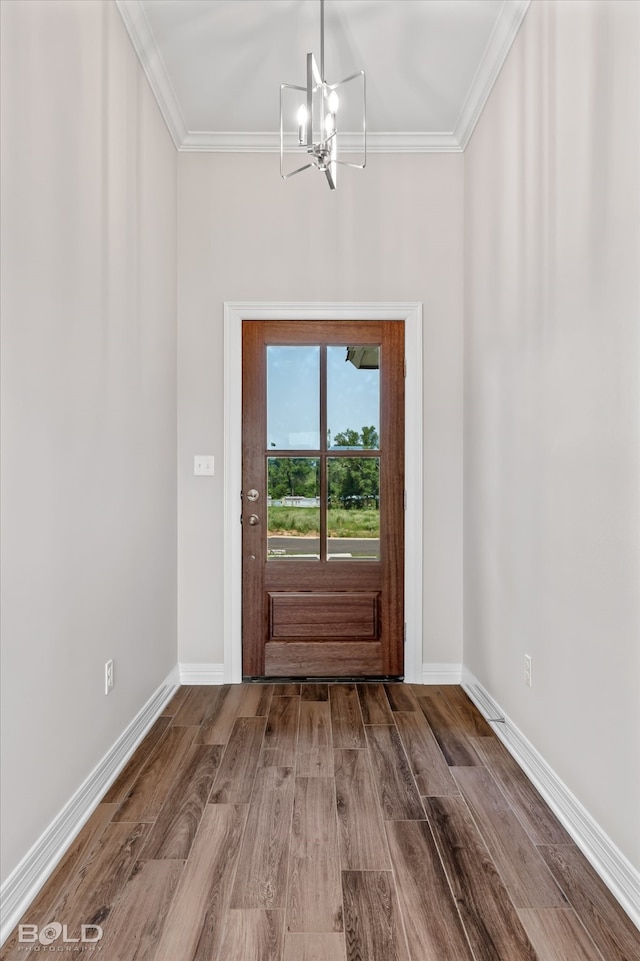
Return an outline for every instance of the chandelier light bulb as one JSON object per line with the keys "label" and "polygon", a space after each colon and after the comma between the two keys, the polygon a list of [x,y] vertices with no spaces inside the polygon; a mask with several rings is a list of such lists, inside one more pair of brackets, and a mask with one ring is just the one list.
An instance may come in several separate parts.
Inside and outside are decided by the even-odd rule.
{"label": "chandelier light bulb", "polygon": [[338,110],[339,106],[339,98],[335,90],[332,90],[328,98],[328,107],[331,114],[336,114]]}
{"label": "chandelier light bulb", "polygon": [[305,104],[301,104],[297,112],[298,132],[298,144],[301,145],[305,144],[307,139],[306,132],[308,114]]}

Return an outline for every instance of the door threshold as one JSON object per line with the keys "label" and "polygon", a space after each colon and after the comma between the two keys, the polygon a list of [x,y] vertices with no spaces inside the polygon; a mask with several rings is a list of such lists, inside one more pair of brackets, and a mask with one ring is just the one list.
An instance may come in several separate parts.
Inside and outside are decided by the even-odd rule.
{"label": "door threshold", "polygon": [[395,683],[404,681],[404,675],[367,675],[363,676],[279,676],[275,677],[259,676],[243,676],[242,683],[276,683],[280,684],[285,683]]}

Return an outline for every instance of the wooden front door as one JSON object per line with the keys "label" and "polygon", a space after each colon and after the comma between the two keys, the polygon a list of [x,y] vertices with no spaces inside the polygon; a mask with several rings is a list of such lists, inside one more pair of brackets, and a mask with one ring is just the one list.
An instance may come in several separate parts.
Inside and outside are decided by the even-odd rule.
{"label": "wooden front door", "polygon": [[404,667],[404,325],[400,322],[244,321],[243,326],[243,677],[402,677]]}

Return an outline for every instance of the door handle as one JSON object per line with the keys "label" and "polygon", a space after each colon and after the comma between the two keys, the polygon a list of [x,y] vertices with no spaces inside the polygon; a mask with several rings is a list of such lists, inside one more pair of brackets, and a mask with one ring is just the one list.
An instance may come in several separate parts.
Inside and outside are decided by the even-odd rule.
{"label": "door handle", "polygon": [[258,525],[260,521],[259,517],[255,514],[251,514],[249,517],[248,521],[250,526],[254,526]]}

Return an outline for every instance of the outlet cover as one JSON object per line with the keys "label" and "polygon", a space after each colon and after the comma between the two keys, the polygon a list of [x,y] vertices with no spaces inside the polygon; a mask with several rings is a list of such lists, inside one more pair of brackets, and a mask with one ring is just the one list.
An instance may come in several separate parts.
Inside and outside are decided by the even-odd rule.
{"label": "outlet cover", "polygon": [[111,659],[105,663],[105,695],[108,695],[114,685],[114,673],[113,660]]}

